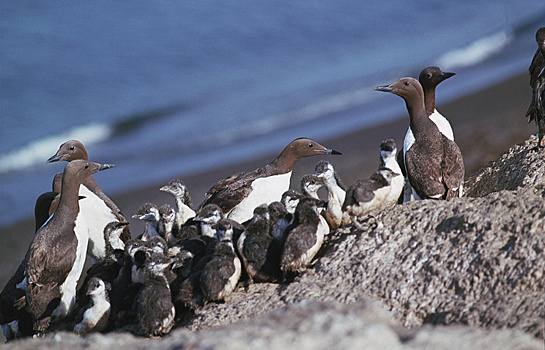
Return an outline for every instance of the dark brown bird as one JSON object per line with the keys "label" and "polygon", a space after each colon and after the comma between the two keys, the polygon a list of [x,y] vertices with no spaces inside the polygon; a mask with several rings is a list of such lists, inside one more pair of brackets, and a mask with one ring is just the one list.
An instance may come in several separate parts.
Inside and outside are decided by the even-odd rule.
{"label": "dark brown bird", "polygon": [[465,170],[461,152],[457,144],[440,132],[436,124],[429,118],[425,108],[424,99],[424,93],[421,85],[415,78],[402,78],[387,86],[380,86],[374,90],[396,94],[404,99],[409,113],[410,126],[415,138],[415,143],[405,152],[405,164],[409,181],[419,199],[446,199],[461,196],[463,191],[463,183]]}
{"label": "dark brown bird", "polygon": [[220,206],[227,218],[243,223],[252,218],[254,208],[263,204],[269,204],[274,201],[280,201],[283,193],[289,189],[292,170],[298,160],[309,156],[329,154],[341,154],[340,152],[327,148],[308,138],[298,138],[291,142],[286,147],[271,163],[247,173],[237,173],[217,183],[207,192],[206,197],[199,210],[207,204],[214,203]]}
{"label": "dark brown bird", "polygon": [[538,47],[529,68],[530,84],[533,93],[531,102],[526,114],[529,123],[534,119],[538,127],[538,147],[543,146],[542,141],[545,135],[545,27],[540,27],[536,33],[536,40]]}

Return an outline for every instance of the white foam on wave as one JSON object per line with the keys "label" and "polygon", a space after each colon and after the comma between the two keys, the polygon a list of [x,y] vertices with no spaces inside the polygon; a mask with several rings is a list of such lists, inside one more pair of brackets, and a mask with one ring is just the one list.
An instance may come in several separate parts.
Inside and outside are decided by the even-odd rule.
{"label": "white foam on wave", "polygon": [[75,139],[80,141],[87,146],[106,140],[111,136],[112,132],[111,127],[105,124],[94,123],[76,127],[66,132],[37,140],[26,145],[9,153],[0,155],[0,174],[22,170],[39,163],[44,163],[50,157],[51,157],[61,144],[69,140]]}
{"label": "white foam on wave", "polygon": [[465,47],[455,50],[449,52],[440,57],[437,63],[441,68],[450,70],[454,69],[458,69],[474,65],[498,53],[512,41],[513,37],[509,32],[503,31],[477,40]]}

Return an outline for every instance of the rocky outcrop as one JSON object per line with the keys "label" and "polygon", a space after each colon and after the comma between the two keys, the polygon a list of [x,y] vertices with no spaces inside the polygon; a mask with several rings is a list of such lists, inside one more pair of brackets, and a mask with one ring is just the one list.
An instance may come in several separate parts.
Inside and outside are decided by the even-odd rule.
{"label": "rocky outcrop", "polygon": [[5,348],[98,348],[113,347],[198,349],[211,348],[296,348],[300,349],[361,348],[363,343],[369,349],[440,349],[542,348],[545,308],[545,150],[536,148],[537,141],[534,136],[526,142],[516,146],[466,180],[466,197],[443,201],[426,200],[400,205],[388,210],[373,213],[361,219],[358,226],[346,226],[330,234],[313,265],[289,284],[254,284],[247,287],[239,286],[226,303],[208,304],[161,340],[138,339],[124,332],[82,337],[67,333],[50,334],[41,339],[27,339],[8,344]]}

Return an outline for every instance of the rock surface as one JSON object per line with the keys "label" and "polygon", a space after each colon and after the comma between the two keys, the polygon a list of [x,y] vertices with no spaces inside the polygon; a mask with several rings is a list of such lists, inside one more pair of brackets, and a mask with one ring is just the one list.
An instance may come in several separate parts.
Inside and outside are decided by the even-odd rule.
{"label": "rock surface", "polygon": [[545,149],[536,149],[537,141],[534,137],[513,148],[466,180],[466,197],[443,201],[424,200],[397,206],[389,210],[373,213],[361,219],[358,226],[349,225],[330,234],[312,267],[289,284],[253,284],[246,288],[240,285],[227,302],[220,304],[209,304],[165,337],[158,340],[141,339],[125,333],[96,334],[84,337],[61,332],[38,339],[24,339],[3,345],[9,349],[65,348],[70,349],[119,348],[212,349],[269,348],[328,349],[332,348],[405,349],[539,349],[543,348],[545,310]]}

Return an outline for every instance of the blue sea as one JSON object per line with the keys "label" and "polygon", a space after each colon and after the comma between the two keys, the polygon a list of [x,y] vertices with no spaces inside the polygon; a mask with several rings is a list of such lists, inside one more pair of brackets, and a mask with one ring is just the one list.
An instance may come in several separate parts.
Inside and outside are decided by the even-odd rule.
{"label": "blue sea", "polygon": [[157,1],[135,2],[109,0],[81,1],[1,1],[1,56],[0,227],[33,216],[34,202],[38,195],[51,189],[53,175],[62,170],[65,164],[46,164],[46,159],[55,153],[61,143],[70,139],[79,139],[85,144],[93,161],[116,164],[116,169],[101,174],[97,179],[104,191],[112,196],[138,187],[219,167],[230,161],[242,161],[280,150],[295,137],[306,136],[319,141],[386,122],[404,113],[404,106],[372,90],[374,86],[390,83],[403,76],[416,76],[423,67],[435,65],[458,74],[439,88],[438,103],[443,103],[526,71],[536,49],[535,31],[545,24],[545,3],[541,0],[435,1],[362,1],[348,0],[326,1]]}

